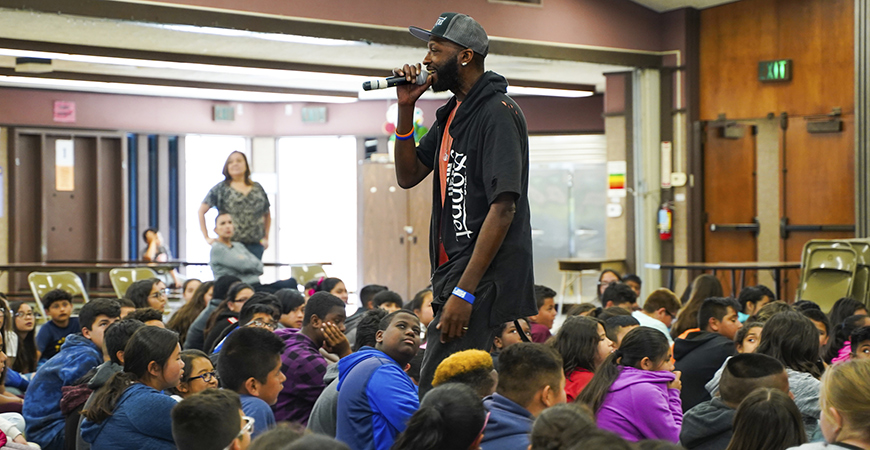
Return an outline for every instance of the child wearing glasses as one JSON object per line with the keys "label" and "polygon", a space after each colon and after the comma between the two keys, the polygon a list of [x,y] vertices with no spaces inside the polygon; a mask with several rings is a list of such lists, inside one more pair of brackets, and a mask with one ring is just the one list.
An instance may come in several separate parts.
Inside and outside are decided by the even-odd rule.
{"label": "child wearing glasses", "polygon": [[124,297],[132,300],[137,308],[142,308],[149,307],[157,310],[163,312],[167,303],[166,287],[165,283],[161,280],[157,278],[148,278],[150,279],[139,280],[134,282],[130,285],[125,293]]}
{"label": "child wearing glasses", "polygon": [[176,401],[162,392],[178,385],[182,378],[184,363],[181,359],[177,333],[159,327],[145,326],[134,333],[124,350],[124,371],[113,375],[108,382],[93,394],[92,404],[83,413],[85,419],[81,427],[83,440],[91,444],[92,450],[109,449],[174,449],[171,415],[172,408],[177,405]]}
{"label": "child wearing glasses", "polygon": [[192,349],[190,350],[185,350],[180,353],[181,358],[184,363],[184,367],[181,382],[175,387],[167,390],[175,400],[180,402],[182,400],[207,389],[218,387],[218,381],[214,366],[211,361],[205,353],[199,350]]}
{"label": "child wearing glasses", "polygon": [[12,327],[11,339],[7,339],[7,348],[11,349],[9,359],[11,360],[10,367],[17,372],[21,374],[27,374],[35,372],[37,368],[37,362],[39,358],[38,350],[36,346],[35,333],[36,313],[30,305],[24,302],[17,301],[11,303],[10,308],[13,316],[12,323]]}

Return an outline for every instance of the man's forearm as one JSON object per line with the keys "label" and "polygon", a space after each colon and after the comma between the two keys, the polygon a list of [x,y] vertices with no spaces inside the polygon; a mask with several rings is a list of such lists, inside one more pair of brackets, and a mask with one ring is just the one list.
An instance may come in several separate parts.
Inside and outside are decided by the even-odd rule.
{"label": "man's forearm", "polygon": [[497,198],[490,208],[482,226],[470,260],[457,286],[469,292],[474,292],[477,288],[480,281],[488,269],[504,240],[512,223],[516,208],[512,194],[503,194]]}

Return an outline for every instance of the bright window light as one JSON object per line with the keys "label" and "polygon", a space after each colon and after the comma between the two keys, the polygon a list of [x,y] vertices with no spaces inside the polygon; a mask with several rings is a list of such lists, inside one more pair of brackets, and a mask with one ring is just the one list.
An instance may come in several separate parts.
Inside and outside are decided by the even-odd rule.
{"label": "bright window light", "polygon": [[[186,232],[186,260],[193,262],[209,262],[210,247],[202,236],[197,211],[210,189],[216,184],[224,179],[222,172],[226,159],[232,151],[240,151],[246,154],[250,162],[250,153],[247,149],[248,145],[246,137],[207,135],[188,135],[184,137],[185,165],[185,199],[187,207],[185,228]],[[186,277],[207,280],[214,279],[209,266],[190,265],[186,269]],[[213,230],[217,211],[213,207],[206,214],[206,226],[211,236],[215,237]]]}
{"label": "bright window light", "polygon": [[577,90],[543,88],[516,86],[508,86],[508,94],[520,96],[524,95],[531,96],[545,96],[558,97],[575,98],[588,97],[594,95],[594,92]]}
{"label": "bright window light", "polygon": [[74,80],[4,76],[0,76],[0,86],[17,87],[27,87],[56,90],[65,90],[120,94],[202,99],[248,102],[290,103],[296,102],[343,103],[353,103],[359,99],[352,97],[277,93],[197,88],[132,84]]}
{"label": "bright window light", "polygon": [[142,23],[142,25],[155,27],[168,30],[211,35],[233,37],[243,37],[290,43],[329,46],[353,46],[370,45],[363,41],[357,41],[325,38],[285,34],[256,32],[226,28],[206,27],[201,27],[189,25],[169,24],[162,24]]}

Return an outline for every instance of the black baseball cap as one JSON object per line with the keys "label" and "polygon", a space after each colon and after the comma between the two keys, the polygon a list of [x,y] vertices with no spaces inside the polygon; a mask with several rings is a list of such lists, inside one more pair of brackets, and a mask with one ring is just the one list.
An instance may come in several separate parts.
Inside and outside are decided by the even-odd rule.
{"label": "black baseball cap", "polygon": [[422,40],[427,41],[432,36],[446,39],[485,57],[488,54],[489,44],[488,36],[482,26],[470,16],[459,13],[448,12],[440,15],[431,31],[426,30],[418,27],[410,26],[409,30],[412,35]]}

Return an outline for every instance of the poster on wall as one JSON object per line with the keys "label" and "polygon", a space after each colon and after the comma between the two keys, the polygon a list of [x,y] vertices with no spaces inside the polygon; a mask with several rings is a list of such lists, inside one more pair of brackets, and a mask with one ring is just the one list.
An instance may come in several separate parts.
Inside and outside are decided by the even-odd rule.
{"label": "poster on wall", "polygon": [[53,118],[54,122],[69,123],[76,123],[76,109],[75,102],[71,101],[55,101],[53,109]]}
{"label": "poster on wall", "polygon": [[626,197],[626,181],[627,165],[626,161],[607,161],[607,175],[608,185],[607,196],[613,198]]}
{"label": "poster on wall", "polygon": [[73,140],[62,140],[58,139],[55,144],[56,158],[56,191],[74,191],[74,145]]}

